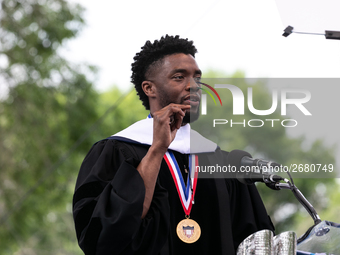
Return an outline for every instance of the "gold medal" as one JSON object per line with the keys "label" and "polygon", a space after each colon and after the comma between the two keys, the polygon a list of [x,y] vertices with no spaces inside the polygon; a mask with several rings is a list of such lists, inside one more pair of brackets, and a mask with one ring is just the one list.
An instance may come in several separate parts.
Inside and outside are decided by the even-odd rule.
{"label": "gold medal", "polygon": [[187,218],[178,223],[176,231],[179,238],[181,240],[186,243],[193,243],[197,241],[200,237],[201,233],[201,231],[200,227],[197,222],[191,219]]}

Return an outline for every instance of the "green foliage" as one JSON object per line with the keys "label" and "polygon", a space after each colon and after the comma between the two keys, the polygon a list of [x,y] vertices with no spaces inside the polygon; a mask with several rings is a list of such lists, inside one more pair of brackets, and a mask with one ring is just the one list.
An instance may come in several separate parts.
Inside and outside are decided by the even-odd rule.
{"label": "green foliage", "polygon": [[123,96],[124,100],[120,103],[107,114],[101,125],[100,132],[98,133],[97,140],[102,139],[112,135],[126,128],[136,121],[146,118],[149,113],[143,106],[136,93],[135,89],[131,87],[131,90],[124,95],[118,88],[115,87],[112,89],[100,95],[100,105],[98,105],[98,109],[101,115],[105,114],[105,112],[113,106],[115,106]]}
{"label": "green foliage", "polygon": [[2,7],[0,18],[1,25],[0,42],[0,55],[3,62],[0,68],[0,77],[2,88],[0,102],[0,221],[0,254],[82,254],[77,244],[72,215],[72,196],[80,164],[93,143],[115,133],[147,115],[134,92],[125,97],[117,88],[100,96],[94,91],[92,84],[81,70],[85,70],[86,74],[95,74],[95,68],[90,66],[75,66],[58,55],[58,49],[64,41],[75,36],[83,24],[82,9],[78,6],[70,6],[64,1],[55,0],[43,1],[1,1]]}
{"label": "green foliage", "polygon": [[2,7],[0,18],[1,25],[0,42],[0,55],[2,62],[0,74],[3,89],[0,101],[0,169],[0,249],[2,254],[82,254],[77,244],[72,215],[72,196],[80,164],[93,143],[110,135],[126,127],[131,123],[147,115],[136,96],[132,93],[115,107],[114,102],[124,95],[117,89],[100,96],[94,91],[90,82],[81,70],[85,70],[86,74],[95,73],[95,68],[88,66],[74,66],[58,55],[58,49],[64,41],[75,36],[83,24],[82,9],[78,6],[71,6],[65,1],[54,0],[44,1],[6,1],[1,1]]}
{"label": "green foliage", "polygon": [[70,149],[85,131],[89,129],[99,116],[96,108],[98,95],[93,89],[91,83],[80,69],[92,74],[96,70],[89,66],[74,66],[58,55],[58,49],[64,41],[75,36],[82,25],[82,9],[78,6],[70,6],[66,1],[56,0],[26,1],[4,0],[1,2],[0,57],[1,61],[0,72],[1,91],[0,108],[0,170],[0,246],[1,254],[81,254],[76,244],[71,211],[72,195],[75,181],[74,177],[78,171],[81,160],[93,142],[90,138],[85,138],[72,155]]}

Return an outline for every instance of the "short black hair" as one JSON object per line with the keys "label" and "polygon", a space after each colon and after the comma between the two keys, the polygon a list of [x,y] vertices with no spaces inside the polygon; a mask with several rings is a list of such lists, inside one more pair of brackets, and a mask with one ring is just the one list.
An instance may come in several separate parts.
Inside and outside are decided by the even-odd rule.
{"label": "short black hair", "polygon": [[135,55],[131,70],[132,70],[131,82],[134,84],[135,88],[140,99],[147,110],[151,110],[150,109],[149,101],[141,86],[142,82],[146,80],[146,74],[149,70],[150,66],[161,60],[166,56],[179,53],[189,54],[195,57],[195,53],[197,53],[197,50],[193,44],[193,41],[188,41],[188,39],[183,39],[178,36],[179,35],[173,36],[166,35],[164,38],[164,36],[159,40],[155,40],[154,43],[147,41],[140,52]]}

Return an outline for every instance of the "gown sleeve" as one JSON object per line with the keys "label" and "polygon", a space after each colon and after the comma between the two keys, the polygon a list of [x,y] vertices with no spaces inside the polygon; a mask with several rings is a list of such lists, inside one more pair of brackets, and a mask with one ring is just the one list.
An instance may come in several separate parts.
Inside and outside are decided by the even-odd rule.
{"label": "gown sleeve", "polygon": [[126,144],[112,139],[108,139],[96,143],[91,149],[85,158],[79,172],[73,199],[73,213],[78,241],[80,246],[86,255],[91,254],[157,254],[166,242],[170,226],[169,219],[170,210],[167,191],[160,186],[157,181],[153,198],[149,211],[145,218],[141,220],[145,191],[144,182],[136,168],[149,147]]}

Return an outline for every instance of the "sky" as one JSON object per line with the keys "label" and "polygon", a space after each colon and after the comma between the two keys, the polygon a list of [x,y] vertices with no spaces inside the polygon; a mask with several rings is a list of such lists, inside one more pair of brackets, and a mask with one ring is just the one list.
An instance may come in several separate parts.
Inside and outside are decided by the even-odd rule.
{"label": "sky", "polygon": [[[193,40],[198,50],[196,60],[203,73],[210,69],[218,70],[229,75],[240,69],[248,78],[340,78],[340,40],[330,40],[321,35],[300,34],[294,33],[286,37],[282,36],[283,30],[289,25],[293,26],[295,32],[322,33],[326,30],[340,30],[340,16],[336,13],[340,8],[340,2],[336,0],[225,0],[210,1],[202,0],[186,0],[161,1],[149,0],[140,1],[68,0],[73,3],[77,2],[86,8],[84,17],[87,25],[81,32],[77,39],[67,42],[61,53],[71,61],[76,63],[83,62],[97,66],[100,70],[94,86],[100,91],[105,91],[115,85],[124,90],[130,89],[131,63],[135,55],[147,40],[153,41],[167,34],[176,35]],[[338,91],[336,85],[325,88],[314,84],[311,102],[314,113],[313,119],[293,130],[291,136],[305,134],[311,141],[317,138],[323,139],[327,145],[337,145],[340,149],[339,122],[335,117],[339,108]],[[340,152],[338,148],[336,157],[340,163]],[[304,84],[306,90],[309,86]]]}
{"label": "sky", "polygon": [[[282,36],[284,28],[289,25],[296,27],[297,31],[316,32],[322,32],[320,26],[325,30],[340,29],[340,16],[336,15],[338,25],[328,28],[329,21],[324,18],[333,16],[320,14],[323,18],[317,22],[311,22],[312,18],[304,23],[303,9],[311,2],[333,2],[340,6],[335,0],[312,1],[298,0],[293,4],[291,0],[277,0],[278,6],[274,0],[218,0],[212,1],[198,0],[194,1],[190,0],[157,1],[153,0],[135,1],[111,1],[69,0],[80,3],[86,8],[85,17],[87,25],[76,39],[67,43],[64,54],[75,62],[84,61],[95,65],[100,68],[99,78],[96,82],[96,87],[103,92],[115,84],[123,88],[130,86],[131,64],[134,56],[144,44],[148,40],[152,41],[166,34],[177,35],[193,40],[199,51],[196,58],[201,70],[217,69],[230,74],[237,70],[243,70],[248,77],[273,77],[277,78],[288,77],[340,77],[340,45],[338,40],[326,40],[324,36],[293,34],[286,38]],[[295,6],[299,3],[309,2],[301,6]],[[286,9],[294,11],[292,16]],[[332,10],[339,10],[339,8],[326,8]],[[312,7],[321,10],[318,5]]]}

